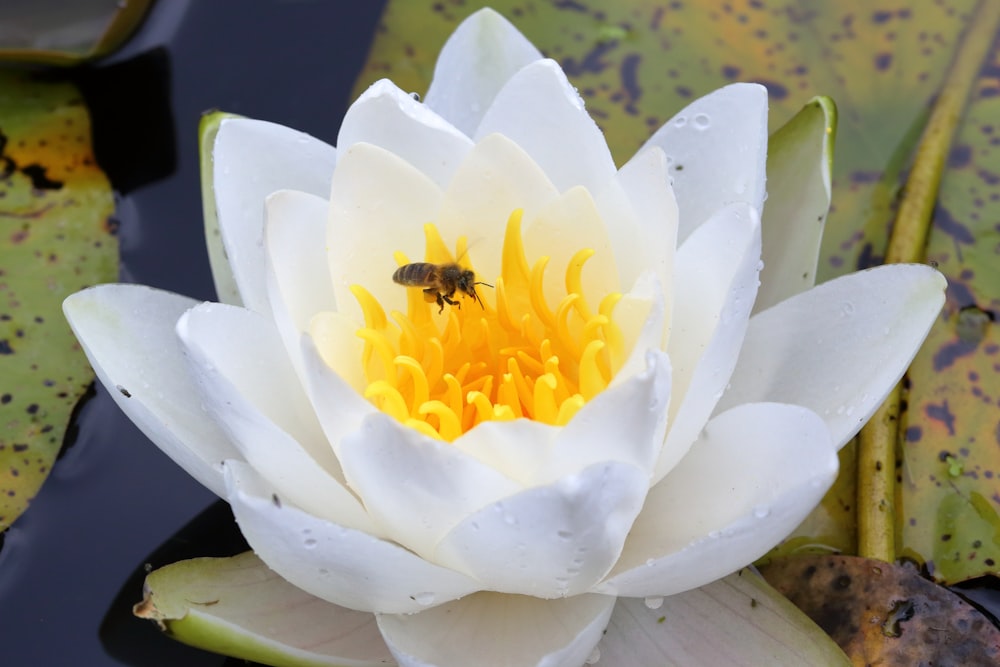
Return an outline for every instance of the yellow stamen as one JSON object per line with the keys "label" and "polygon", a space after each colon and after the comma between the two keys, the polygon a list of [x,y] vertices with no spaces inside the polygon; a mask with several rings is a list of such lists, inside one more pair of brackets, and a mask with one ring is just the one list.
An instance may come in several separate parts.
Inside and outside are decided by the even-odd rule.
{"label": "yellow stamen", "polygon": [[[363,367],[368,383],[364,396],[385,413],[431,437],[452,441],[482,421],[526,418],[553,425],[565,425],[591,399],[605,389],[626,358],[625,338],[611,316],[622,295],[614,293],[604,296],[595,310],[582,290],[582,270],[595,251],[586,247],[575,254],[565,269],[566,294],[553,306],[545,299],[544,276],[550,257],[538,257],[530,269],[521,234],[521,210],[516,210],[508,220],[500,262],[502,275],[485,277],[496,289],[476,286],[482,305],[460,289],[450,296],[458,302],[439,315],[435,294],[425,295],[421,286],[408,289],[407,313],[391,312],[391,322],[372,294],[359,285],[350,287],[361,308],[366,323],[357,333],[364,340]],[[438,264],[457,261],[471,269],[466,238],[458,238],[453,256],[432,223],[424,227],[426,243],[425,261]],[[410,262],[402,252],[395,252],[394,259],[399,266]]]}

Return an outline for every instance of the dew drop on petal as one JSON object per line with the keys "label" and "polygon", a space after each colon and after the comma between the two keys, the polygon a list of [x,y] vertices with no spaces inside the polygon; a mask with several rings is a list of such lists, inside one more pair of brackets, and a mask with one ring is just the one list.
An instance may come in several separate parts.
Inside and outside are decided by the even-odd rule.
{"label": "dew drop on petal", "polygon": [[647,567],[652,567],[655,563],[654,559],[650,558],[648,559],[647,559],[645,564],[646,564]]}
{"label": "dew drop on petal", "polygon": [[567,541],[573,537],[573,533],[569,531],[563,530],[557,531],[557,536],[561,539]]}
{"label": "dew drop on petal", "polygon": [[596,664],[600,660],[601,654],[599,647],[595,647],[584,663],[589,665]]}
{"label": "dew drop on petal", "polygon": [[317,545],[317,541],[312,538],[308,538],[304,540],[304,544],[305,548],[310,549],[314,549]]}
{"label": "dew drop on petal", "polygon": [[761,519],[765,518],[770,515],[771,510],[768,506],[764,505],[756,505],[753,510],[753,514],[756,518]]}
{"label": "dew drop on petal", "polygon": [[653,610],[659,609],[663,604],[664,600],[662,596],[655,596],[651,597],[646,597],[644,601],[645,606],[650,609]]}
{"label": "dew drop on petal", "polygon": [[432,605],[435,601],[436,597],[433,592],[423,592],[414,596],[413,598],[416,603],[422,606],[427,606]]}
{"label": "dew drop on petal", "polygon": [[677,127],[684,127],[687,123],[687,118],[683,116],[680,116],[674,119],[674,125]]}
{"label": "dew drop on petal", "polygon": [[855,311],[855,306],[851,301],[846,301],[841,304],[841,314],[845,317],[849,317],[853,315]]}
{"label": "dew drop on petal", "polygon": [[709,128],[711,124],[711,120],[709,114],[700,113],[695,115],[693,119],[693,124],[696,129],[701,130],[705,130]]}

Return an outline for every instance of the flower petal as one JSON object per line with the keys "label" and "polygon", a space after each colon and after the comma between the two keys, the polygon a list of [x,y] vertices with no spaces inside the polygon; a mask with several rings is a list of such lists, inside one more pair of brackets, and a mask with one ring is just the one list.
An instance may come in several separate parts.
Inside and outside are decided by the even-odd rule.
{"label": "flower petal", "polygon": [[667,349],[671,359],[674,377],[668,435],[656,472],[655,480],[659,480],[683,457],[707,420],[728,383],[737,359],[758,285],[760,246],[760,230],[758,212],[745,204],[738,203],[724,207],[692,234],[677,251],[674,282],[677,287],[671,331]]}
{"label": "flower petal", "polygon": [[362,421],[361,428],[334,445],[349,484],[362,499],[367,510],[394,540],[426,558],[431,555],[438,540],[465,517],[483,507],[520,490],[518,484],[443,441],[433,439],[405,426],[384,413],[374,412]]}
{"label": "flower petal", "polygon": [[646,356],[647,368],[642,372],[601,392],[582,407],[557,436],[554,444],[553,459],[542,473],[542,479],[554,479],[594,463],[613,461],[631,464],[651,476],[662,446],[671,388],[670,358],[662,350],[648,349]]}
{"label": "flower petal", "polygon": [[816,97],[770,137],[767,161],[767,173],[769,178],[768,199],[762,215],[762,257],[764,265],[761,275],[761,288],[754,306],[755,313],[767,308],[814,285],[822,235],[831,197],[831,175],[836,118],[836,108],[830,98]]}
{"label": "flower petal", "polygon": [[266,199],[265,225],[266,275],[269,302],[286,350],[301,380],[304,376],[300,345],[301,335],[308,330],[312,317],[320,312],[336,310],[336,299],[332,289],[325,245],[327,214],[329,205],[326,199],[298,191],[281,190]]}
{"label": "flower petal", "polygon": [[615,601],[612,596],[582,595],[560,600],[548,600],[483,592],[414,615],[378,615],[377,620],[384,640],[401,667],[464,667],[470,664],[490,665],[494,667],[580,667],[590,656],[610,618]]}
{"label": "flower petal", "polygon": [[704,585],[759,558],[798,525],[821,498],[836,476],[839,461],[824,422],[814,413],[798,406],[769,403],[741,405],[713,418],[686,457],[648,494],[645,506],[633,526],[621,558],[596,592],[632,597],[670,595]]}
{"label": "flower petal", "polygon": [[138,285],[100,285],[73,294],[63,302],[64,313],[98,377],[120,408],[160,449],[197,480],[221,497],[225,493],[220,464],[224,459],[243,459],[223,431],[204,411],[193,380],[188,374],[174,330],[176,319],[198,302],[186,297]]}
{"label": "flower petal", "polygon": [[652,146],[659,146],[666,154],[680,215],[679,241],[683,242],[694,230],[723,206],[735,202],[745,202],[758,211],[762,209],[765,191],[765,166],[767,143],[767,91],[762,85],[747,83],[736,83],[721,88],[693,102],[662,126],[640,149],[640,153]]}
{"label": "flower petal", "polygon": [[810,408],[825,420],[838,447],[849,441],[872,415],[913,358],[944,303],[945,279],[935,270],[925,265],[887,265],[837,278],[791,298],[751,318],[738,363],[728,389],[715,410],[721,411],[744,402],[771,401],[790,403]]}
{"label": "flower petal", "polygon": [[222,120],[239,116],[219,111],[209,111],[202,114],[199,124],[199,161],[201,180],[202,207],[205,231],[206,246],[217,297],[220,302],[236,305],[243,305],[224,247],[219,226],[214,188],[213,147]]}
{"label": "flower petal", "polygon": [[144,601],[136,608],[136,615],[158,622],[173,638],[194,646],[239,658],[277,665],[348,667],[372,667],[391,664],[391,656],[381,637],[374,614],[343,608],[312,596],[283,579],[271,570],[251,551],[229,558],[198,558],[177,562],[159,569],[146,577]]}
{"label": "flower petal", "polygon": [[500,275],[501,250],[508,218],[515,209],[524,209],[523,219],[527,225],[546,204],[555,199],[559,193],[542,170],[521,147],[508,138],[494,133],[479,141],[463,162],[446,192],[438,225],[442,238],[452,241],[474,229],[476,235],[469,239],[470,255],[477,272],[488,280]]}
{"label": "flower petal", "polygon": [[619,598],[606,632],[599,645],[600,664],[645,667],[664,665],[815,665],[848,667],[851,663],[828,635],[785,597],[772,588],[755,572],[744,570],[694,590],[663,598]]}
{"label": "flower petal", "polygon": [[265,280],[263,241],[264,201],[269,194],[282,189],[293,189],[324,197],[328,195],[337,155],[334,148],[308,135],[274,123],[240,118],[228,118],[221,121],[212,152],[215,201],[222,240],[231,270],[244,305],[249,309],[265,313],[269,310]]}
{"label": "flower petal", "polygon": [[531,266],[538,257],[546,256],[550,258],[547,270],[543,278],[543,292],[547,303],[555,305],[566,295],[566,270],[577,252],[586,248],[596,251],[587,261],[581,275],[583,298],[594,309],[608,293],[622,290],[618,282],[618,272],[606,225],[589,191],[579,186],[569,189],[551,201],[530,220],[523,230],[525,253]]}
{"label": "flower petal", "polygon": [[614,176],[616,169],[603,133],[586,111],[582,100],[559,65],[553,59],[534,61],[514,74],[501,90],[474,133],[477,140],[494,133],[502,134],[521,146],[544,171],[560,193],[577,185],[596,193]]}
{"label": "flower petal", "polygon": [[359,502],[343,485],[343,474],[293,370],[285,356],[277,331],[258,314],[238,307],[207,303],[191,309],[178,320],[177,329],[191,371],[206,410],[225,430],[244,456],[281,494],[308,512],[351,528],[374,532],[374,526]]}
{"label": "flower petal", "polygon": [[324,600],[352,609],[390,613],[411,613],[470,594],[480,589],[481,585],[461,574],[430,563],[396,544],[313,516],[290,504],[282,502],[274,488],[269,485],[246,463],[226,461],[225,472],[228,498],[241,529],[254,551],[268,566],[294,585]]}
{"label": "flower petal", "polygon": [[387,313],[395,310],[406,312],[407,290],[393,283],[391,276],[396,268],[392,253],[401,250],[411,262],[423,260],[425,240],[423,225],[438,219],[443,193],[430,178],[402,158],[380,147],[361,143],[343,149],[333,178],[326,244],[338,310],[359,323],[364,321],[361,309],[350,290],[352,284],[362,285],[381,303]]}
{"label": "flower petal", "polygon": [[438,57],[431,83],[425,98],[425,104],[450,122],[466,135],[471,137],[502,86],[520,69],[533,61],[541,59],[543,55],[508,21],[493,9],[485,8],[472,14],[458,26],[445,43]]}
{"label": "flower petal", "polygon": [[473,143],[471,139],[435,113],[432,109],[416,100],[386,78],[370,86],[351,106],[344,117],[338,137],[337,145],[342,152],[355,143],[363,142],[376,145],[393,153],[405,160],[429,177],[443,189],[447,186],[464,155],[471,150]]}
{"label": "flower petal", "polygon": [[[594,198],[606,224],[614,252],[621,286],[633,285],[642,270],[653,270],[668,295],[673,293],[672,274],[679,222],[677,202],[670,184],[665,154],[660,148],[653,146],[638,154],[620,169],[612,180]],[[667,313],[673,309],[668,305]]]}
{"label": "flower petal", "polygon": [[587,591],[608,572],[619,556],[626,536],[641,507],[647,491],[648,473],[631,465],[610,462],[596,464],[544,486],[533,488],[503,499],[469,516],[445,537],[438,546],[434,561],[470,574],[486,589],[549,598],[566,597]]}

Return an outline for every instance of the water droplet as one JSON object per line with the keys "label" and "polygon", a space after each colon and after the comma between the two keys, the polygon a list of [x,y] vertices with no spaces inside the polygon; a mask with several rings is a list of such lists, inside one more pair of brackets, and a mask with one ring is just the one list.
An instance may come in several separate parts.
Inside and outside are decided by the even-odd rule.
{"label": "water droplet", "polygon": [[838,407],[837,406],[836,413],[838,415],[843,415],[845,411],[845,407],[842,405]]}
{"label": "water droplet", "polygon": [[849,317],[853,315],[855,311],[855,306],[852,302],[846,301],[841,304],[841,314],[846,317]]}
{"label": "water droplet", "polygon": [[687,117],[680,116],[674,119],[674,125],[677,127],[684,127],[687,123]]}
{"label": "water droplet", "polygon": [[652,610],[658,609],[663,605],[664,599],[662,596],[655,596],[653,597],[646,597],[644,601],[646,607]]}
{"label": "water droplet", "polygon": [[655,563],[654,559],[650,558],[651,559],[647,559],[645,564],[646,564],[647,567],[652,567]]}
{"label": "water droplet", "polygon": [[419,102],[421,101],[421,97],[419,93],[415,92],[411,92],[410,95],[411,98],[416,101]]}
{"label": "water droplet", "polygon": [[435,601],[436,597],[433,592],[422,592],[413,597],[416,603],[422,606],[427,606],[432,605]]}
{"label": "water droplet", "polygon": [[480,528],[478,522],[471,522],[470,526],[474,531],[478,531]]}
{"label": "water droplet", "polygon": [[845,411],[845,416],[850,417],[855,410],[855,406],[848,406]]}
{"label": "water droplet", "polygon": [[699,130],[705,130],[709,128],[711,124],[711,120],[708,114],[701,113],[694,116],[693,121],[695,128]]}
{"label": "water droplet", "polygon": [[508,525],[512,526],[517,524],[517,520],[515,516],[511,514],[507,513],[503,515],[503,521]]}
{"label": "water droplet", "polygon": [[563,530],[557,531],[557,536],[561,539],[567,541],[573,537],[573,533],[569,531]]}
{"label": "water droplet", "polygon": [[317,545],[317,541],[313,538],[309,538],[304,540],[304,544],[305,548],[310,549],[314,549]]}
{"label": "water droplet", "polygon": [[589,665],[596,664],[600,660],[601,654],[599,647],[595,647],[584,663]]}
{"label": "water droplet", "polygon": [[734,186],[735,193],[741,195],[745,193],[747,189],[747,185],[745,181],[741,180],[736,182]]}
{"label": "water droplet", "polygon": [[769,507],[765,505],[759,505],[753,508],[753,513],[756,518],[761,519],[765,518],[769,515],[771,511]]}
{"label": "water droplet", "polygon": [[763,261],[764,260],[759,260],[756,266],[756,270],[758,271],[762,271],[765,265]]}
{"label": "water droplet", "polygon": [[710,539],[718,539],[721,537],[721,533],[717,530],[713,530],[708,533],[709,540]]}

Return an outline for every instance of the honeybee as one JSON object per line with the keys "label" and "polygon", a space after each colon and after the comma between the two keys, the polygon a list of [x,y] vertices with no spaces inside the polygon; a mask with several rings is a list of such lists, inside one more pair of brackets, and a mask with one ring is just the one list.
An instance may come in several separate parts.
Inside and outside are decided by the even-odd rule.
{"label": "honeybee", "polygon": [[423,287],[426,301],[434,301],[440,306],[439,313],[443,312],[444,303],[461,308],[461,303],[452,298],[457,290],[470,296],[484,308],[483,304],[475,289],[475,285],[494,286],[481,281],[476,281],[474,272],[456,263],[437,264],[425,262],[417,262],[400,266],[394,273],[391,279],[398,284],[413,287]]}

